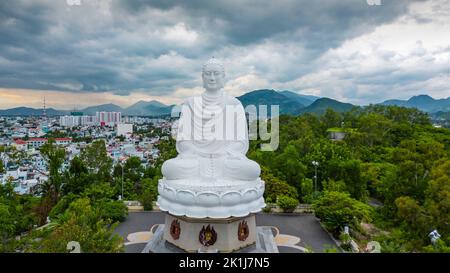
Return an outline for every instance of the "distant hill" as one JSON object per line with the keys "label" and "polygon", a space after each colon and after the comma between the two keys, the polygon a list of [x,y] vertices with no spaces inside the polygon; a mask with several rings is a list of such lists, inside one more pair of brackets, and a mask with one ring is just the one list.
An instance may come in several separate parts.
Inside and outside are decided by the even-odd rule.
{"label": "distant hill", "polygon": [[299,102],[273,90],[266,89],[262,89],[249,92],[237,98],[243,105],[245,107],[249,105],[255,105],[259,110],[259,105],[267,105],[268,114],[270,115],[270,105],[279,105],[280,114],[296,114],[299,110],[305,106]]}
{"label": "distant hill", "polygon": [[289,91],[285,90],[287,91],[280,91],[279,93],[283,95],[300,103],[305,106],[308,106],[318,99],[320,98],[318,97],[309,95],[305,95],[299,94],[295,92]]}
{"label": "distant hill", "polygon": [[450,97],[446,99],[435,99],[427,95],[412,96],[409,100],[386,100],[381,104],[388,105],[394,105],[406,107],[416,108],[422,111],[432,113],[442,111],[450,111]]}
{"label": "distant hill", "polygon": [[[354,105],[340,102],[336,100],[328,98],[321,98],[313,96],[299,94],[288,90],[281,91],[277,91],[269,89],[262,89],[249,92],[237,98],[244,106],[253,105],[257,106],[261,105],[265,105],[269,106],[267,110],[270,116],[270,105],[279,105],[280,114],[287,114],[296,115],[304,113],[310,113],[323,114],[328,107],[335,111],[340,112],[349,111]],[[175,105],[169,106],[154,100],[152,101],[140,101],[126,108],[113,104],[106,104],[88,107],[80,111],[87,115],[95,115],[96,112],[122,112],[123,115],[140,116],[157,116],[170,115],[172,109]],[[450,110],[450,97],[446,99],[435,99],[427,95],[412,96],[409,100],[387,100],[382,103],[384,105],[394,105],[406,107],[414,107],[426,112],[440,114],[432,116],[439,118],[443,116],[447,117]],[[41,116],[44,110],[25,107],[18,107],[5,110],[0,110],[0,116]],[[53,116],[68,115],[70,111],[57,110],[50,108],[46,110],[47,116]]]}
{"label": "distant hill", "polygon": [[299,111],[300,114],[307,113],[324,114],[328,108],[330,108],[337,112],[344,112],[349,111],[355,106],[349,103],[343,103],[333,99],[327,98],[320,98],[315,101],[310,105],[304,108]]}
{"label": "distant hill", "polygon": [[122,112],[125,110],[122,108],[114,104],[105,104],[101,105],[88,107],[80,111],[82,112],[86,115],[95,115],[97,111],[98,112]]}
{"label": "distant hill", "polygon": [[[0,116],[42,116],[43,114],[43,109],[37,109],[26,107],[16,107],[18,108],[14,108],[5,110],[0,110]],[[46,110],[46,115],[49,116],[56,116],[63,115],[67,113],[66,111],[60,111],[50,108]]]}
{"label": "distant hill", "polygon": [[405,105],[407,101],[403,100],[394,99],[390,100],[387,100],[380,104],[391,106],[391,105],[394,106],[405,106]]}
{"label": "distant hill", "polygon": [[430,114],[431,118],[433,119],[440,120],[438,119],[442,120],[445,120],[450,121],[450,111],[446,112],[442,111],[440,111]]}
{"label": "distant hill", "polygon": [[145,116],[156,116],[167,115],[171,113],[171,110],[173,106],[168,106],[164,104],[154,100],[150,101],[140,101],[133,105],[125,109],[124,110],[124,115]]}

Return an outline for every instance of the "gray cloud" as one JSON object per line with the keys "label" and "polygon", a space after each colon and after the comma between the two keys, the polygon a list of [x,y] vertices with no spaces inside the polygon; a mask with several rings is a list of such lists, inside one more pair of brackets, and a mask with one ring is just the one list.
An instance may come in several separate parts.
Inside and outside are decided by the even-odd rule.
{"label": "gray cloud", "polygon": [[[383,0],[383,5],[378,7],[368,6],[365,0],[313,1],[284,0],[280,1],[239,0],[209,1],[175,1],[171,0],[157,1],[138,0],[134,1],[102,0],[82,1],[82,6],[68,6],[65,1],[40,0],[36,1],[17,0],[0,3],[0,87],[90,92],[112,91],[116,94],[125,95],[137,90],[144,90],[154,95],[169,95],[179,88],[191,88],[199,86],[199,73],[201,65],[206,59],[213,55],[230,60],[228,77],[232,79],[251,73],[277,86],[292,86],[299,89],[307,85],[288,85],[303,76],[322,70],[325,66],[320,61],[322,56],[331,49],[340,47],[344,42],[374,30],[378,26],[394,21],[405,14],[413,1],[403,0]],[[337,79],[345,83],[345,94],[349,96],[358,90],[357,85],[378,84],[392,85],[399,81],[404,82],[426,80],[433,77],[432,73],[395,72],[397,68],[381,68],[377,71],[353,80],[358,71],[342,72]],[[425,24],[430,23],[430,18],[416,15],[415,20]],[[393,76],[385,80],[382,75],[387,71]],[[387,59],[392,56],[385,52]],[[323,87],[325,95],[328,88]]]}

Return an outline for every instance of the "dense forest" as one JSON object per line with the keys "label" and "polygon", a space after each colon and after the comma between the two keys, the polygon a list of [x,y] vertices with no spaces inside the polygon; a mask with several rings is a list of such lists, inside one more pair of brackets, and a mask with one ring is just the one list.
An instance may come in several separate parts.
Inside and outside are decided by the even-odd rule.
{"label": "dense forest", "polygon": [[[252,142],[249,157],[261,164],[266,185],[266,201],[286,204],[286,199],[314,205],[315,214],[330,231],[337,236],[347,225],[353,230],[353,234],[362,242],[377,240],[381,244],[383,252],[450,251],[450,225],[450,130],[432,127],[427,114],[411,108],[374,105],[363,108],[356,108],[344,113],[338,113],[329,109],[322,117],[306,114],[299,116],[280,116],[279,149],[274,152],[264,152],[259,149],[262,140]],[[434,247],[430,245],[429,233],[436,229],[442,237]],[[341,141],[330,138],[330,132],[342,132],[346,135]],[[314,179],[316,168],[312,162],[317,162],[317,186]]]}
{"label": "dense forest", "polygon": [[[352,230],[351,235],[361,244],[375,240],[380,242],[383,252],[450,252],[450,129],[435,128],[430,124],[428,115],[415,109],[392,106],[375,105],[340,113],[329,110],[321,116],[306,114],[298,116],[280,116],[279,148],[273,152],[260,151],[261,140],[251,141],[248,157],[258,162],[262,169],[262,178],[266,183],[265,199],[267,204],[275,204],[289,213],[300,203],[313,204],[314,213],[331,233],[338,237],[346,225]],[[159,143],[160,157],[151,167],[143,168],[139,159],[131,157],[122,165],[114,166],[106,151],[103,140],[95,141],[78,156],[72,159],[68,168],[61,168],[66,156],[65,151],[51,142],[41,149],[48,162],[50,173],[49,180],[36,190],[36,195],[17,195],[11,183],[0,186],[0,252],[66,252],[67,241],[79,241],[84,252],[123,252],[123,240],[113,232],[117,223],[124,220],[127,214],[126,206],[119,199],[120,194],[124,200],[138,200],[150,211],[157,196],[157,181],[161,176],[160,167],[165,160],[176,156],[175,141],[171,139]],[[430,244],[429,232],[436,230],[442,235],[436,244]],[[332,139],[332,132],[344,133],[344,139]]]}

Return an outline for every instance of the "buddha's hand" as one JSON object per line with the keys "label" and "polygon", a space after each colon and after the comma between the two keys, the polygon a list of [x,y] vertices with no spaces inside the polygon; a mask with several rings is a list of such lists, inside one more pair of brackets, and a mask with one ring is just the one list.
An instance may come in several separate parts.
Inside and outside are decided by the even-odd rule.
{"label": "buddha's hand", "polygon": [[196,154],[192,152],[189,152],[181,154],[178,156],[182,159],[194,159],[198,158],[198,154],[197,156]]}
{"label": "buddha's hand", "polygon": [[240,160],[245,158],[245,156],[239,153],[232,151],[227,151],[227,158],[229,159]]}

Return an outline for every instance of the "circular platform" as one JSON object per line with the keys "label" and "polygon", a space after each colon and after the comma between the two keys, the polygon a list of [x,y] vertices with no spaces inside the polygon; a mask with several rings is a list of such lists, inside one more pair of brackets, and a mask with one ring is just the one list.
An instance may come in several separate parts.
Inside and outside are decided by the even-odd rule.
{"label": "circular platform", "polygon": [[244,217],[252,213],[260,212],[266,205],[263,197],[264,189],[264,182],[260,179],[252,181],[241,181],[219,180],[206,181],[202,180],[189,181],[183,180],[168,180],[163,178],[159,180],[158,187],[158,197],[157,204],[161,210],[176,216],[185,216],[193,218],[217,218]]}

